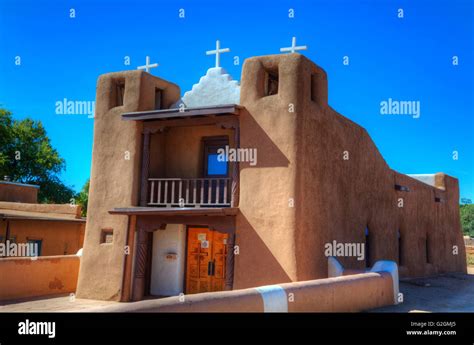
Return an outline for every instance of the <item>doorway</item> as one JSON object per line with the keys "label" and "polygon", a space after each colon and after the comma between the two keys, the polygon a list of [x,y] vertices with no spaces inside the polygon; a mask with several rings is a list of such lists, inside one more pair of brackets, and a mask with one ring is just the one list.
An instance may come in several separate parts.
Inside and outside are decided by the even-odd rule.
{"label": "doorway", "polygon": [[187,252],[186,275],[186,294],[190,294],[224,290],[225,285],[227,246],[228,234],[212,230],[206,227],[193,227],[189,226],[187,236]]}
{"label": "doorway", "polygon": [[168,224],[164,230],[157,230],[153,232],[152,238],[151,269],[149,291],[151,296],[176,296],[183,292],[184,271],[186,234],[185,226],[181,224]]}

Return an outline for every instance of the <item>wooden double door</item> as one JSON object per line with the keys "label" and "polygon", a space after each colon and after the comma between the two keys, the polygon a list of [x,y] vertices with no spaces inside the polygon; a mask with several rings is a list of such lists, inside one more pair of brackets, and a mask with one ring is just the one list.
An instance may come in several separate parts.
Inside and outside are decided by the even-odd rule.
{"label": "wooden double door", "polygon": [[187,237],[186,291],[189,294],[224,290],[225,285],[227,246],[228,234],[217,232],[204,227],[189,227]]}

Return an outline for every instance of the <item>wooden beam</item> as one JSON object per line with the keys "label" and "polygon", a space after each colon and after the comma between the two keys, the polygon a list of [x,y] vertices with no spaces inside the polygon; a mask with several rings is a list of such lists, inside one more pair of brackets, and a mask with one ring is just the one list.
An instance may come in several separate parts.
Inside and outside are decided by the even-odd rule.
{"label": "wooden beam", "polygon": [[197,108],[184,108],[184,110],[179,108],[158,110],[126,113],[122,114],[122,120],[129,121],[138,121],[159,120],[196,117],[214,115],[230,115],[228,114],[238,115],[240,111],[241,107],[234,104],[217,106]]}
{"label": "wooden beam", "polygon": [[220,207],[205,208],[207,207],[191,207],[187,208],[171,207],[166,208],[156,207],[130,207],[128,208],[116,208],[109,211],[110,214],[121,215],[131,215],[154,216],[215,216],[219,217],[224,216],[235,216],[238,212],[238,208],[226,207],[218,208]]}
{"label": "wooden beam", "polygon": [[235,233],[235,217],[204,216],[152,216],[148,217],[137,217],[137,227],[147,232],[152,231],[159,230],[159,227],[163,224],[170,224],[199,225],[210,227],[220,232],[231,234]]}
{"label": "wooden beam", "polygon": [[146,265],[148,258],[148,236],[146,230],[138,227],[137,234],[137,240],[135,258],[135,268],[133,280],[132,301],[138,301],[143,299],[145,292],[145,279]]}
{"label": "wooden beam", "polygon": [[234,272],[234,259],[235,233],[231,233],[233,234],[229,234],[227,241],[227,249],[226,262],[225,283],[225,290],[232,290],[233,288]]}
{"label": "wooden beam", "polygon": [[136,229],[136,216],[130,216],[128,220],[128,224],[126,244],[126,248],[124,248],[125,254],[124,272],[123,279],[123,290],[121,298],[121,302],[129,302],[132,298],[131,292],[132,288],[132,278],[133,276],[132,271],[133,255],[135,254],[133,250],[134,246],[135,233]]}
{"label": "wooden beam", "polygon": [[150,159],[150,135],[151,135],[150,131],[145,131],[143,134],[142,160],[141,179],[140,206],[147,206],[148,188],[149,169]]}
{"label": "wooden beam", "polygon": [[150,121],[144,122],[144,131],[149,130],[155,132],[161,128],[194,126],[217,125],[224,128],[235,127],[238,123],[238,119],[233,115],[222,115],[224,116],[212,117],[203,117],[180,119],[163,120],[155,121]]}
{"label": "wooden beam", "polygon": [[[238,207],[239,203],[240,185],[240,169],[238,161],[234,161],[232,165],[232,175],[231,198],[231,207]],[[240,148],[240,127],[234,128],[234,144],[237,150]]]}

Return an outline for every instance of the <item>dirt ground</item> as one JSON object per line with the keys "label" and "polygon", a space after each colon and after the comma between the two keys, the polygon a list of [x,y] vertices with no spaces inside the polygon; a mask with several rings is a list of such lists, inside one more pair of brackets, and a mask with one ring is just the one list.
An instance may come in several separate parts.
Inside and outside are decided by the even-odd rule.
{"label": "dirt ground", "polygon": [[400,290],[404,296],[404,302],[398,305],[390,306],[371,310],[371,312],[474,312],[474,267],[468,267],[468,275],[454,273],[446,274],[430,278],[420,278],[400,281]]}

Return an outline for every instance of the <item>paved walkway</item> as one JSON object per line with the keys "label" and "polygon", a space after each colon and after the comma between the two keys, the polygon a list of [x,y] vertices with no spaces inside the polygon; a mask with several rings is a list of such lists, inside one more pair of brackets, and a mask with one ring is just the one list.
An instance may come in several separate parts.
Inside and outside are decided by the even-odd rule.
{"label": "paved walkway", "polygon": [[462,274],[446,274],[431,278],[423,278],[404,280],[400,282],[400,290],[404,296],[404,302],[398,305],[391,306],[370,310],[373,312],[474,312],[474,267],[468,269],[468,275]]}
{"label": "paved walkway", "polygon": [[68,295],[57,296],[36,298],[25,300],[12,301],[4,302],[0,302],[0,312],[82,312],[93,311],[93,309],[118,304],[119,302],[102,301],[72,298]]}

